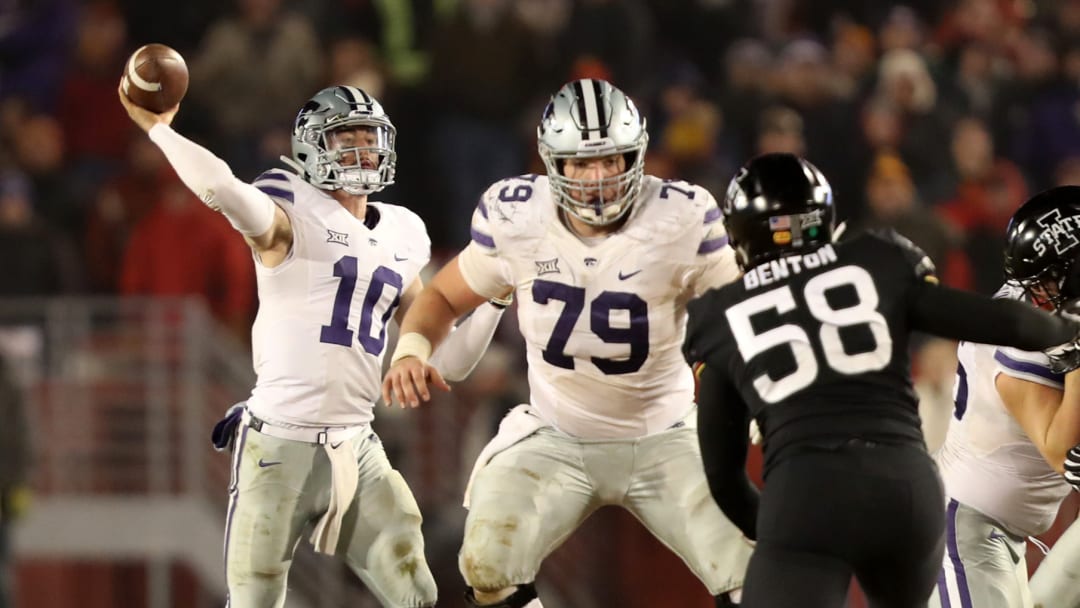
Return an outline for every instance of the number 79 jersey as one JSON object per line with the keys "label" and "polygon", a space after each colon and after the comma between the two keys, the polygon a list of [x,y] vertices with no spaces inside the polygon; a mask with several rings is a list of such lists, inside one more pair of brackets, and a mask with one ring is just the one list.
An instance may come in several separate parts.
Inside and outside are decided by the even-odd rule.
{"label": "number 79 jersey", "polygon": [[291,219],[294,243],[285,262],[271,269],[255,261],[260,305],[252,331],[253,360],[258,381],[247,404],[257,416],[274,421],[303,426],[340,426],[365,424],[373,419],[373,407],[381,392],[382,365],[387,343],[387,328],[404,292],[430,259],[430,242],[422,219],[407,209],[394,205],[369,202],[366,220],[358,219],[327,194],[287,172],[273,169],[260,176],[253,184],[272,197]]}
{"label": "number 79 jersey", "polygon": [[567,434],[588,438],[639,437],[664,430],[681,420],[693,406],[693,375],[681,354],[688,300],[739,276],[714,198],[703,188],[684,182],[668,182],[646,175],[642,190],[626,223],[616,232],[593,240],[578,238],[561,222],[545,176],[528,175],[496,182],[484,195],[472,219],[472,241],[458,258],[463,277],[473,292],[490,297],[502,295],[510,286],[515,289],[520,330],[526,342],[531,403],[540,416]]}
{"label": "number 79 jersey", "polygon": [[934,281],[932,263],[917,247],[895,233],[867,233],[804,255],[792,255],[750,268],[741,280],[708,294],[691,304],[686,351],[689,359],[703,361],[730,378],[764,432],[769,462],[786,447],[807,440],[857,436],[871,440],[922,440],[916,397],[910,380],[908,346],[908,292],[920,282]]}

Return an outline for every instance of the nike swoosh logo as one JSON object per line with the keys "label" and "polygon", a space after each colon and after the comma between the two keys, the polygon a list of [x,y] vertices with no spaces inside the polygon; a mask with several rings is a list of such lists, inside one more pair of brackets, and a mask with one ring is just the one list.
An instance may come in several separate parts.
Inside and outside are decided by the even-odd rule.
{"label": "nike swoosh logo", "polygon": [[394,260],[399,262],[404,261],[406,261],[410,258],[406,257],[400,257],[396,254],[394,254]]}
{"label": "nike swoosh logo", "polygon": [[260,458],[257,465],[261,468],[269,467],[270,466],[277,465],[281,464],[281,461],[273,461],[267,462]]}
{"label": "nike swoosh logo", "polygon": [[624,275],[622,271],[619,271],[618,276],[619,280],[626,280],[642,272],[642,268],[638,270]]}
{"label": "nike swoosh logo", "polygon": [[335,444],[332,443],[330,446],[332,449],[336,449],[344,443],[344,441],[342,441]]}

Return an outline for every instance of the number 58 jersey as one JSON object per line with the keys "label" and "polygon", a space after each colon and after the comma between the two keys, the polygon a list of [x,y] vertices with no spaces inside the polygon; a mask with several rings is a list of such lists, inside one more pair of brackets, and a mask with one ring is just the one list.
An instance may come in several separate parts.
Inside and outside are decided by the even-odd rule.
{"label": "number 58 jersey", "polygon": [[790,255],[748,269],[742,279],[691,303],[686,352],[691,361],[703,361],[729,378],[749,407],[765,435],[766,467],[770,466],[784,450],[799,443],[850,437],[892,442],[922,442],[916,395],[910,381],[908,343],[911,293],[918,283],[935,282],[931,260],[907,240],[891,232],[863,234],[803,255]]}
{"label": "number 58 jersey", "polygon": [[714,198],[703,188],[684,182],[668,182],[646,175],[641,193],[625,224],[616,232],[592,239],[578,237],[561,222],[546,176],[528,175],[496,182],[483,196],[472,218],[471,242],[457,259],[466,284],[476,293],[490,297],[503,295],[508,288],[515,288],[519,326],[526,343],[531,404],[540,416],[564,433],[585,438],[636,438],[661,431],[680,421],[693,407],[694,376],[681,355],[687,301],[709,289],[729,282],[739,275]]}
{"label": "number 58 jersey", "polygon": [[403,207],[369,201],[366,220],[358,219],[327,194],[285,171],[273,170],[262,174],[253,184],[272,197],[290,218],[294,242],[285,262],[271,269],[255,260],[260,306],[252,331],[253,361],[258,380],[247,405],[256,416],[278,422],[302,426],[344,426],[365,424],[373,419],[373,407],[381,392],[382,363],[386,350],[388,326],[404,292],[430,259],[430,242],[421,218]]}

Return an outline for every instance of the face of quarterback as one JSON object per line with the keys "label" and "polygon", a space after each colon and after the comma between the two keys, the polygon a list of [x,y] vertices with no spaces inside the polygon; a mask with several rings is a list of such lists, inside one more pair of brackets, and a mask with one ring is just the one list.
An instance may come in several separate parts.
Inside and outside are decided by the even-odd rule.
{"label": "face of quarterback", "polygon": [[376,170],[379,165],[379,156],[373,149],[379,145],[379,139],[377,130],[371,127],[359,126],[348,126],[331,131],[327,136],[327,149],[331,151],[341,151],[338,161],[342,166],[354,166],[359,164],[362,169],[369,170]]}
{"label": "face of quarterback", "polygon": [[577,202],[586,203],[598,203],[612,201],[621,195],[624,188],[616,178],[626,171],[626,162],[623,154],[614,154],[606,156],[582,158],[570,158],[565,161],[563,168],[564,177],[574,180],[583,180],[579,187],[571,187],[567,189],[568,195]]}

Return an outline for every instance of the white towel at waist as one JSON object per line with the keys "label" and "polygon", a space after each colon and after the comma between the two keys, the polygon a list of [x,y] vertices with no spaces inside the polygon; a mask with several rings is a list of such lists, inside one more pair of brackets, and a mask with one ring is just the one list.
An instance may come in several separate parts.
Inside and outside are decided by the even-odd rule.
{"label": "white towel at waist", "polygon": [[532,412],[531,406],[527,404],[521,404],[514,408],[504,416],[500,423],[497,434],[487,443],[480,453],[473,468],[466,486],[463,503],[465,508],[469,508],[471,489],[478,472],[496,455],[529,436],[549,424]]}

